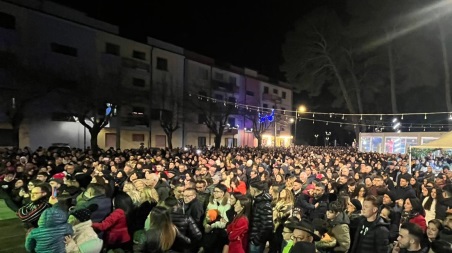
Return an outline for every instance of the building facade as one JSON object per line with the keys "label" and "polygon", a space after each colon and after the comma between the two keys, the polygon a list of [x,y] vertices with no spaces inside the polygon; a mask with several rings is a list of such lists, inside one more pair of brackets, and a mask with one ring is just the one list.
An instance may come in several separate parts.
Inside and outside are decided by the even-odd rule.
{"label": "building facade", "polygon": [[[288,146],[292,143],[289,121],[284,115],[284,110],[292,110],[292,92],[288,84],[272,81],[252,70],[221,63],[213,59],[182,48],[150,37],[143,43],[120,36],[118,27],[89,17],[78,11],[47,1],[13,1],[0,1],[0,54],[10,53],[26,65],[36,65],[75,80],[88,75],[104,77],[114,77],[114,82],[121,84],[121,99],[115,107],[115,114],[108,124],[98,135],[98,144],[100,148],[137,148],[142,143],[146,146],[163,148],[169,146],[169,139],[162,126],[172,129],[172,147],[214,145],[214,135],[203,122],[204,116],[202,111],[193,110],[190,104],[200,94],[211,101],[236,106],[228,118],[221,142],[222,146],[256,146],[257,142],[251,131],[252,123],[243,113],[245,105],[278,110],[278,116],[273,127],[269,128],[265,134],[264,145],[269,146],[273,145]],[[72,115],[68,115],[61,103],[65,99],[56,94],[49,94],[30,103],[24,113],[25,117],[20,127],[19,147],[28,146],[35,149],[39,146],[48,146],[54,143],[67,143],[73,147],[83,148],[89,146],[91,135]],[[7,137],[12,127],[4,109],[14,108],[15,95],[7,95],[0,110],[0,137]],[[0,79],[5,80],[0,86],[0,90],[15,90],[15,83],[9,79],[7,71],[0,66]],[[7,141],[0,145],[9,145]]]}

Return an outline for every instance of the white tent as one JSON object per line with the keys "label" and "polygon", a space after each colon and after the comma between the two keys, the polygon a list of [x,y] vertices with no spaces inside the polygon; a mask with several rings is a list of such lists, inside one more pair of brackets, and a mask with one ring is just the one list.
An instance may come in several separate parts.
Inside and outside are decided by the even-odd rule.
{"label": "white tent", "polygon": [[409,163],[411,166],[411,150],[412,148],[423,149],[452,149],[452,131],[448,133],[443,135],[438,139],[421,145],[414,146],[410,146],[409,149]]}

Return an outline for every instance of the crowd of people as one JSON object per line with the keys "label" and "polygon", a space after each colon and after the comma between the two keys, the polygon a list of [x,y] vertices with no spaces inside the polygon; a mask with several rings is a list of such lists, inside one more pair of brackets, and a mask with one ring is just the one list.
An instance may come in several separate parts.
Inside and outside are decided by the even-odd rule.
{"label": "crowd of people", "polygon": [[[394,253],[413,252],[452,252],[452,172],[448,166],[452,161],[447,157],[427,157],[408,163],[406,155],[396,154],[362,153],[351,148],[298,146],[287,148],[235,148],[203,149],[199,152],[194,148],[151,150],[142,147],[130,150],[108,149],[94,155],[91,150],[80,150],[49,152],[40,146],[35,152],[28,148],[0,151],[0,197],[22,222],[26,231],[25,247],[28,252],[81,252],[85,253],[114,252],[152,252],[261,253],[362,252]],[[443,164],[442,172],[435,173],[430,164]]]}

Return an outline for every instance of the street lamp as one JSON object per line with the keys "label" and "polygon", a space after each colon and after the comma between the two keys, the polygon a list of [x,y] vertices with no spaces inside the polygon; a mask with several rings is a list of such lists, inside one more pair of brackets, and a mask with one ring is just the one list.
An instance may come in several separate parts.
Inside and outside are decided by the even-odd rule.
{"label": "street lamp", "polygon": [[326,138],[325,136],[326,143],[325,141],[325,146],[329,146],[329,141],[331,134],[331,132],[326,131],[325,134]]}
{"label": "street lamp", "polygon": [[315,146],[317,146],[317,142],[318,140],[319,134],[314,134],[315,140]]}
{"label": "street lamp", "polygon": [[302,105],[300,105],[297,110],[296,113],[294,123],[295,121],[294,128],[295,128],[293,141],[294,143],[294,145],[296,145],[297,133],[297,127],[298,117],[298,113],[305,113],[307,110],[306,106]]}

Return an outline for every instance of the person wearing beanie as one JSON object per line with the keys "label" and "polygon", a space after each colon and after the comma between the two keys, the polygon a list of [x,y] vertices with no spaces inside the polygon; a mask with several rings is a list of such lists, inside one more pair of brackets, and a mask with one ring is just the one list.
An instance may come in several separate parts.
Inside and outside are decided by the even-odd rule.
{"label": "person wearing beanie", "polygon": [[68,223],[72,225],[74,232],[74,236],[66,236],[65,240],[66,244],[66,253],[98,253],[102,250],[103,241],[99,238],[97,234],[92,227],[91,214],[98,209],[98,204],[93,204],[84,209],[80,209],[75,211],[69,216]]}

